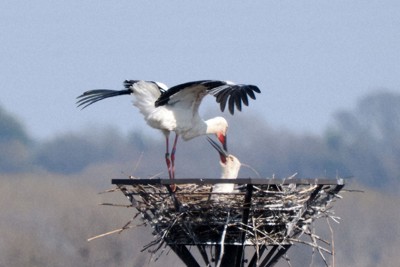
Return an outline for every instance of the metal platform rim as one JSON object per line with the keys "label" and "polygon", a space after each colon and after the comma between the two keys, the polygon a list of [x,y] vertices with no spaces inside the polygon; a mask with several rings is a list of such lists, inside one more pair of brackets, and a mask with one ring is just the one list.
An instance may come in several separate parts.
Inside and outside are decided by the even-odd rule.
{"label": "metal platform rim", "polygon": [[123,185],[136,185],[140,184],[159,185],[184,184],[197,184],[201,185],[206,184],[216,184],[227,183],[242,184],[265,185],[287,185],[291,184],[302,185],[308,185],[312,184],[317,185],[344,185],[345,183],[343,178],[332,179],[324,178],[302,178],[282,179],[260,178],[239,178],[233,179],[211,178],[185,178],[172,180],[165,178],[143,179],[120,179],[116,178],[111,180],[112,184]]}

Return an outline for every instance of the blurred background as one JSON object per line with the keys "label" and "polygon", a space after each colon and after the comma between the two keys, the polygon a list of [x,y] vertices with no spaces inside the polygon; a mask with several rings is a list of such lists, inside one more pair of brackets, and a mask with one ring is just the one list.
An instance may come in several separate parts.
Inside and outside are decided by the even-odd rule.
{"label": "blurred background", "polygon": [[[139,79],[159,81],[171,86],[184,82],[206,79],[217,79],[258,85],[262,92],[249,106],[233,116],[221,112],[211,96],[200,106],[203,117],[225,116],[229,123],[229,150],[243,162],[250,165],[263,177],[284,178],[295,173],[302,178],[327,177],[346,177],[346,188],[365,192],[342,192],[344,199],[335,203],[336,214],[342,218],[341,223],[334,225],[336,266],[394,266],[398,260],[397,249],[400,245],[399,207],[400,171],[400,51],[400,3],[396,1],[375,2],[353,1],[322,2],[318,1],[254,1],[247,3],[236,1],[203,1],[199,3],[150,1],[84,1],[3,1],[0,5],[1,32],[0,39],[0,215],[0,266],[167,266],[181,266],[175,255],[167,251],[155,263],[148,252],[140,252],[143,246],[152,240],[150,228],[136,229],[88,242],[88,238],[123,226],[135,213],[129,209],[99,206],[100,202],[128,203],[121,193],[97,194],[112,187],[111,178],[167,176],[164,158],[164,139],[159,132],[147,126],[128,96],[104,100],[82,111],[76,107],[76,97],[88,89],[121,89],[124,79]],[[176,178],[220,177],[217,154],[202,136],[189,142],[181,142],[177,148]],[[295,249],[290,253],[292,266],[308,266],[311,256]],[[255,177],[250,168],[242,168],[239,177]]]}

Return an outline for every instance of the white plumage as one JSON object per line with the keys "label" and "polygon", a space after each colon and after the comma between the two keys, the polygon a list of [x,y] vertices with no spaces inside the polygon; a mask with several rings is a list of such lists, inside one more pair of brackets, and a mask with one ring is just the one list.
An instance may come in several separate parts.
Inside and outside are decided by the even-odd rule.
{"label": "white plumage", "polygon": [[[220,158],[221,174],[221,178],[228,179],[237,179],[238,175],[241,165],[240,161],[234,156],[230,154],[210,138],[207,139],[213,147],[218,151]],[[212,189],[212,193],[229,193],[234,192],[234,184],[224,184],[215,184]],[[218,199],[214,195],[211,199]]]}
{"label": "white plumage", "polygon": [[[227,121],[221,117],[216,117],[205,121],[199,116],[198,109],[204,96],[209,94],[215,96],[218,104],[219,102],[222,112],[228,104],[229,113],[234,114],[235,107],[240,111],[242,107],[242,103],[247,106],[248,104],[248,97],[255,99],[255,93],[260,93],[259,87],[252,85],[234,84],[230,82],[214,80],[207,80],[191,82],[177,85],[169,89],[163,84],[158,82],[138,80],[127,80],[124,82],[125,90],[120,90],[98,89],[85,92],[79,96],[77,104],[83,108],[103,99],[120,95],[126,95],[131,94],[135,97],[133,103],[143,115],[148,125],[154,128],[159,129],[163,132],[166,138],[166,152],[165,157],[169,175],[171,179],[175,177],[174,165],[177,140],[180,135],[185,140],[189,140],[200,135],[215,134],[226,150],[226,137],[228,125]],[[169,135],[172,130],[176,133],[171,155],[169,153]]]}

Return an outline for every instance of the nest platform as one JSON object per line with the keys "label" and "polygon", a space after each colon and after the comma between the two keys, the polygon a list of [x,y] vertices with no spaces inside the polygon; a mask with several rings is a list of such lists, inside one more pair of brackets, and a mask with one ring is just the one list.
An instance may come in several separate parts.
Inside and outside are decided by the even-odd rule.
{"label": "nest platform", "polygon": [[[337,219],[330,204],[334,199],[340,197],[338,194],[344,185],[343,179],[254,179],[250,178],[226,179],[179,179],[172,181],[177,187],[176,191],[172,193],[171,186],[172,182],[168,179],[113,179],[112,183],[116,185],[130,201],[132,206],[137,210],[136,215],[140,215],[144,223],[152,227],[155,240],[143,247],[154,253],[165,245],[169,246],[181,259],[187,266],[201,266],[189,250],[191,246],[196,246],[206,266],[245,266],[245,262],[250,266],[273,266],[288,250],[295,243],[307,244],[317,250],[328,266],[324,254],[333,255],[332,249],[326,247],[329,242],[318,237],[312,229],[313,223],[317,218],[328,217],[336,221]],[[230,193],[219,193],[211,192],[214,184],[235,183],[235,191]],[[253,256],[245,261],[245,249],[249,246],[256,248]],[[310,241],[303,241],[298,237],[304,235],[308,236]]]}

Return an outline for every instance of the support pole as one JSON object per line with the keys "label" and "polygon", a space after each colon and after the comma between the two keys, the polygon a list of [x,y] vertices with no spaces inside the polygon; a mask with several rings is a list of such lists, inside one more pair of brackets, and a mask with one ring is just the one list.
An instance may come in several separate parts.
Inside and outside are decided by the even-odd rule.
{"label": "support pole", "polygon": [[185,245],[179,245],[169,244],[170,247],[186,265],[186,266],[191,267],[200,267],[200,266],[189,250],[187,249]]}
{"label": "support pole", "polygon": [[[264,245],[262,245],[259,250],[258,254],[257,255],[257,250],[254,254],[248,265],[248,267],[257,267],[257,263],[259,259],[260,260],[263,254],[267,247]],[[257,249],[256,247],[255,249]]]}
{"label": "support pole", "polygon": [[247,227],[249,218],[251,204],[251,200],[253,191],[253,185],[251,184],[247,184],[246,190],[247,189],[244,202],[244,208],[242,218],[242,224],[244,228],[246,231],[242,231],[241,233],[241,237],[240,237],[242,245],[238,247],[238,252],[236,256],[236,266],[239,267],[243,266],[244,262],[244,252],[246,236]]}
{"label": "support pole", "polygon": [[[241,245],[225,245],[225,252],[222,256],[221,267],[233,267],[231,266],[240,267],[244,267],[244,253],[245,243],[246,231],[241,231],[240,241]],[[247,184],[246,189],[246,193],[243,205],[244,209],[243,208],[242,221],[242,225],[244,229],[247,229],[247,226],[249,218],[253,188],[253,184]]]}
{"label": "support pole", "polygon": [[281,246],[276,254],[271,259],[266,265],[261,264],[261,266],[270,267],[274,266],[283,255],[288,251],[291,246],[292,245],[284,245],[282,246]]}
{"label": "support pole", "polygon": [[211,267],[211,264],[208,258],[207,251],[206,253],[205,246],[203,245],[197,245],[197,247],[206,265],[206,267]]}

